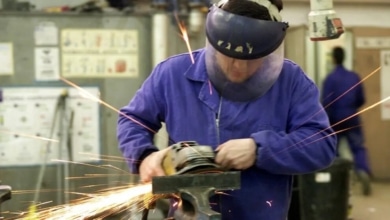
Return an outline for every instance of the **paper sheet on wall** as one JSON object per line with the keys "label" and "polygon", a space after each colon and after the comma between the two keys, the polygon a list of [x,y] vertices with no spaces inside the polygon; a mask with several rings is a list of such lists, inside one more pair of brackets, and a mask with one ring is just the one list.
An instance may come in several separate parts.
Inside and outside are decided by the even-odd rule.
{"label": "paper sheet on wall", "polygon": [[[5,87],[3,90],[4,101],[0,104],[0,166],[15,166],[38,165],[44,162],[45,155],[47,152],[47,163],[52,164],[59,160],[82,162],[95,162],[99,160],[100,150],[100,135],[99,104],[72,88],[52,87],[29,87],[11,88]],[[65,90],[68,90],[65,107],[65,117],[61,117],[59,113],[54,117],[57,102],[60,96]],[[99,97],[99,92],[98,88],[92,87],[86,87],[85,89],[91,97]],[[67,140],[70,140],[71,145],[67,145]],[[71,157],[68,156],[68,152],[71,152]]]}
{"label": "paper sheet on wall", "polygon": [[58,80],[60,79],[59,66],[60,65],[59,58],[59,49],[54,47],[43,47],[41,48],[36,48],[35,51],[35,77],[37,81],[49,81]]}
{"label": "paper sheet on wall", "polygon": [[0,43],[0,75],[11,75],[14,73],[13,54],[13,45],[10,43]]}
{"label": "paper sheet on wall", "polygon": [[63,29],[61,35],[61,41],[62,75],[65,77],[136,77],[139,75],[138,44],[138,31],[134,30],[93,30]]}
{"label": "paper sheet on wall", "polygon": [[[382,50],[381,53],[381,77],[380,75],[381,83],[381,99],[389,99],[390,95],[390,50]],[[390,120],[390,100],[387,101],[381,104],[381,114],[382,120]]]}
{"label": "paper sheet on wall", "polygon": [[35,44],[39,46],[44,46],[42,45],[51,46],[58,45],[58,29],[55,24],[55,23],[47,21],[45,22],[40,22],[35,28],[34,34],[35,40]]}
{"label": "paper sheet on wall", "polygon": [[355,42],[356,48],[363,49],[377,49],[390,48],[390,37],[357,37]]}

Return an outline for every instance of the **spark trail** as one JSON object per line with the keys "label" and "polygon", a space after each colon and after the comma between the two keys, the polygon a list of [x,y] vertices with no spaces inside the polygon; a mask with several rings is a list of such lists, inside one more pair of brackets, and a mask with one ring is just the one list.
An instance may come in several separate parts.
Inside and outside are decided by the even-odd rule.
{"label": "spark trail", "polygon": [[[366,80],[378,72],[382,68],[380,67],[379,67],[373,71],[350,88],[340,95],[333,100],[331,101],[320,110],[312,115],[301,124],[304,124],[312,118],[316,116],[317,115],[322,112],[331,105],[341,98],[347,94],[356,87],[361,84]],[[324,101],[329,98],[334,94],[332,92],[330,95],[329,93],[327,97],[324,97]],[[300,127],[299,125],[297,129]]]}
{"label": "spark trail", "polygon": [[6,133],[14,135],[18,135],[18,136],[30,138],[38,140],[53,142],[59,142],[58,140],[54,139],[47,138],[39,136],[17,132],[12,131],[3,129],[0,129],[0,133]]}
{"label": "spark trail", "polygon": [[[367,111],[373,108],[390,100],[390,96],[389,96],[373,104],[354,114],[330,126],[303,139],[295,143],[288,147],[275,152],[275,154],[278,154],[286,152],[291,150],[295,147],[301,147],[299,148],[305,147],[322,139],[326,137],[319,137],[318,139],[312,140],[308,143],[304,143],[304,142],[329,129],[342,123]],[[379,67],[365,77],[359,82],[350,88],[345,92],[325,106],[324,108],[308,118],[307,121],[324,110],[326,108],[345,95],[358,85],[362,83],[381,69],[381,67]],[[329,136],[336,135],[336,134],[345,130],[352,129],[350,128],[341,131],[326,135],[327,138]],[[264,160],[267,160],[271,158],[268,158]]]}
{"label": "spark trail", "polygon": [[[352,115],[334,124],[327,128],[313,134],[290,146],[275,153],[278,154],[279,154],[290,150],[298,145],[300,146],[298,147],[303,147],[320,140],[324,137],[322,137],[305,144],[300,144],[307,140],[331,128],[340,124],[341,123],[345,122],[345,121],[357,116],[373,108],[390,100],[390,96],[387,97],[371,105]],[[335,132],[333,133],[327,136],[335,135],[339,132]]]}
{"label": "spark trail", "polygon": [[194,65],[195,61],[192,52],[191,45],[190,47],[190,42],[187,30],[183,22],[180,21],[178,17],[177,13],[175,13],[175,18],[178,26],[181,33],[181,36],[185,42],[186,45],[192,62]]}
{"label": "spark trail", "polygon": [[[128,119],[146,129],[156,135],[160,135],[156,131],[143,124],[143,123],[131,117],[120,111],[111,105],[95,96],[79,86],[72,82],[62,77],[60,77],[61,80],[67,84],[78,90],[81,96],[92,101],[94,101],[101,104],[106,107],[114,111]],[[171,143],[175,143],[173,140],[168,137],[162,137],[166,139]]]}
{"label": "spark trail", "polygon": [[[149,201],[153,201],[153,197],[142,197],[151,192],[152,187],[151,184],[142,184],[135,186],[126,186],[109,189],[106,191],[94,194],[81,194],[85,198],[77,200],[68,204],[47,208],[26,216],[23,215],[16,220],[27,220],[25,219],[34,220],[53,220],[64,219],[68,220],[93,219],[100,219],[126,211],[133,207],[140,207],[140,212],[143,208],[145,203],[146,205]],[[81,193],[73,193],[77,195]],[[146,198],[144,200],[139,198]]]}

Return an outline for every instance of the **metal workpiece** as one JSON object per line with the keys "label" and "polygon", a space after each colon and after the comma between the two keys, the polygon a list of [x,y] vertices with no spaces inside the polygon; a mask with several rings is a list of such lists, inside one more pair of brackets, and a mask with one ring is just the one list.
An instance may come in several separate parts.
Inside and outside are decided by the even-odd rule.
{"label": "metal workpiece", "polygon": [[230,172],[213,173],[197,174],[188,174],[167,176],[163,176],[153,177],[152,182],[152,194],[162,194],[179,193],[181,189],[200,188],[214,187],[217,190],[231,190],[240,188],[240,171],[232,171]]}
{"label": "metal workpiece", "polygon": [[[11,199],[11,190],[12,190],[10,186],[6,185],[0,185],[0,205],[4,202],[10,199]],[[0,219],[2,219],[1,210],[0,211]]]}
{"label": "metal workpiece", "polygon": [[10,186],[4,185],[0,185],[0,204],[7,200],[11,199],[11,190],[12,190]]}
{"label": "metal workpiece", "polygon": [[210,197],[215,194],[215,188],[209,187],[210,188],[204,187],[197,188],[193,187],[195,188],[181,189],[180,192],[181,203],[179,209],[175,214],[175,219],[198,220],[217,220],[221,219],[221,214],[212,210],[210,207],[209,200]]}
{"label": "metal workpiece", "polygon": [[[167,176],[152,177],[152,192],[154,196],[163,195],[169,195],[180,200],[175,206],[170,208],[175,209],[173,216],[168,216],[176,220],[217,220],[221,219],[221,214],[212,210],[209,201],[210,197],[214,195],[216,190],[232,190],[240,188],[240,171],[226,171],[215,163],[215,154],[214,149],[210,146],[204,145],[200,145],[195,141],[183,141],[172,145],[163,160],[162,166]],[[144,213],[144,219],[147,218],[148,209]]]}
{"label": "metal workpiece", "polygon": [[188,220],[221,220],[221,214],[212,210],[210,207],[209,198],[214,195],[216,190],[232,190],[240,188],[240,172],[236,171],[230,172],[211,173],[199,174],[188,174],[167,176],[155,177],[152,180],[152,190],[153,194],[177,194],[181,201],[178,206],[178,208],[174,214],[174,219],[177,220],[183,219]]}

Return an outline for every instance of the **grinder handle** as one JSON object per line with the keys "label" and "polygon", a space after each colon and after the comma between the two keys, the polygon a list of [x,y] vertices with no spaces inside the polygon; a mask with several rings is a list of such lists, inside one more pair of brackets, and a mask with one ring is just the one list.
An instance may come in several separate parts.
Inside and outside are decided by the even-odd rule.
{"label": "grinder handle", "polygon": [[163,159],[162,163],[162,167],[166,175],[174,175],[176,173],[176,169],[173,160],[173,158],[172,153],[173,155],[172,149],[169,149]]}

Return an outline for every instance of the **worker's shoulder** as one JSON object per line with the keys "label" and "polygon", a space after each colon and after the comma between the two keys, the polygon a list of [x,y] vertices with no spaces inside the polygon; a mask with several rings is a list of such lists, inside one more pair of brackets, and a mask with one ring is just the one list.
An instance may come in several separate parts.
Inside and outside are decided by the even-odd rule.
{"label": "worker's shoulder", "polygon": [[293,61],[285,58],[284,60],[282,72],[282,76],[286,77],[290,80],[295,81],[301,81],[309,83],[314,83],[307,75],[304,71],[300,65]]}
{"label": "worker's shoulder", "polygon": [[285,58],[284,59],[284,64],[283,62],[284,68],[288,68],[292,69],[290,68],[298,69],[302,70],[302,69],[297,63],[292,60]]}
{"label": "worker's shoulder", "polygon": [[343,77],[344,78],[348,80],[355,80],[359,81],[360,79],[360,75],[358,73],[351,69],[344,68],[342,73]]}
{"label": "worker's shoulder", "polygon": [[[181,82],[186,79],[187,79],[186,74],[192,71],[195,71],[204,64],[204,49],[200,49],[190,52],[192,53],[183,53],[171,56],[162,61],[156,66],[152,72],[152,77],[157,80],[163,83],[174,82]],[[196,76],[199,77],[201,76]]]}
{"label": "worker's shoulder", "polygon": [[360,75],[356,72],[353,70],[349,70],[348,72],[352,75],[358,78],[360,78]]}
{"label": "worker's shoulder", "polygon": [[193,60],[196,62],[200,55],[203,51],[203,49],[200,49],[193,51],[190,53],[182,53],[170,56],[158,64],[161,66],[170,68],[175,67],[177,68],[184,67],[184,68],[189,66],[193,64]]}

